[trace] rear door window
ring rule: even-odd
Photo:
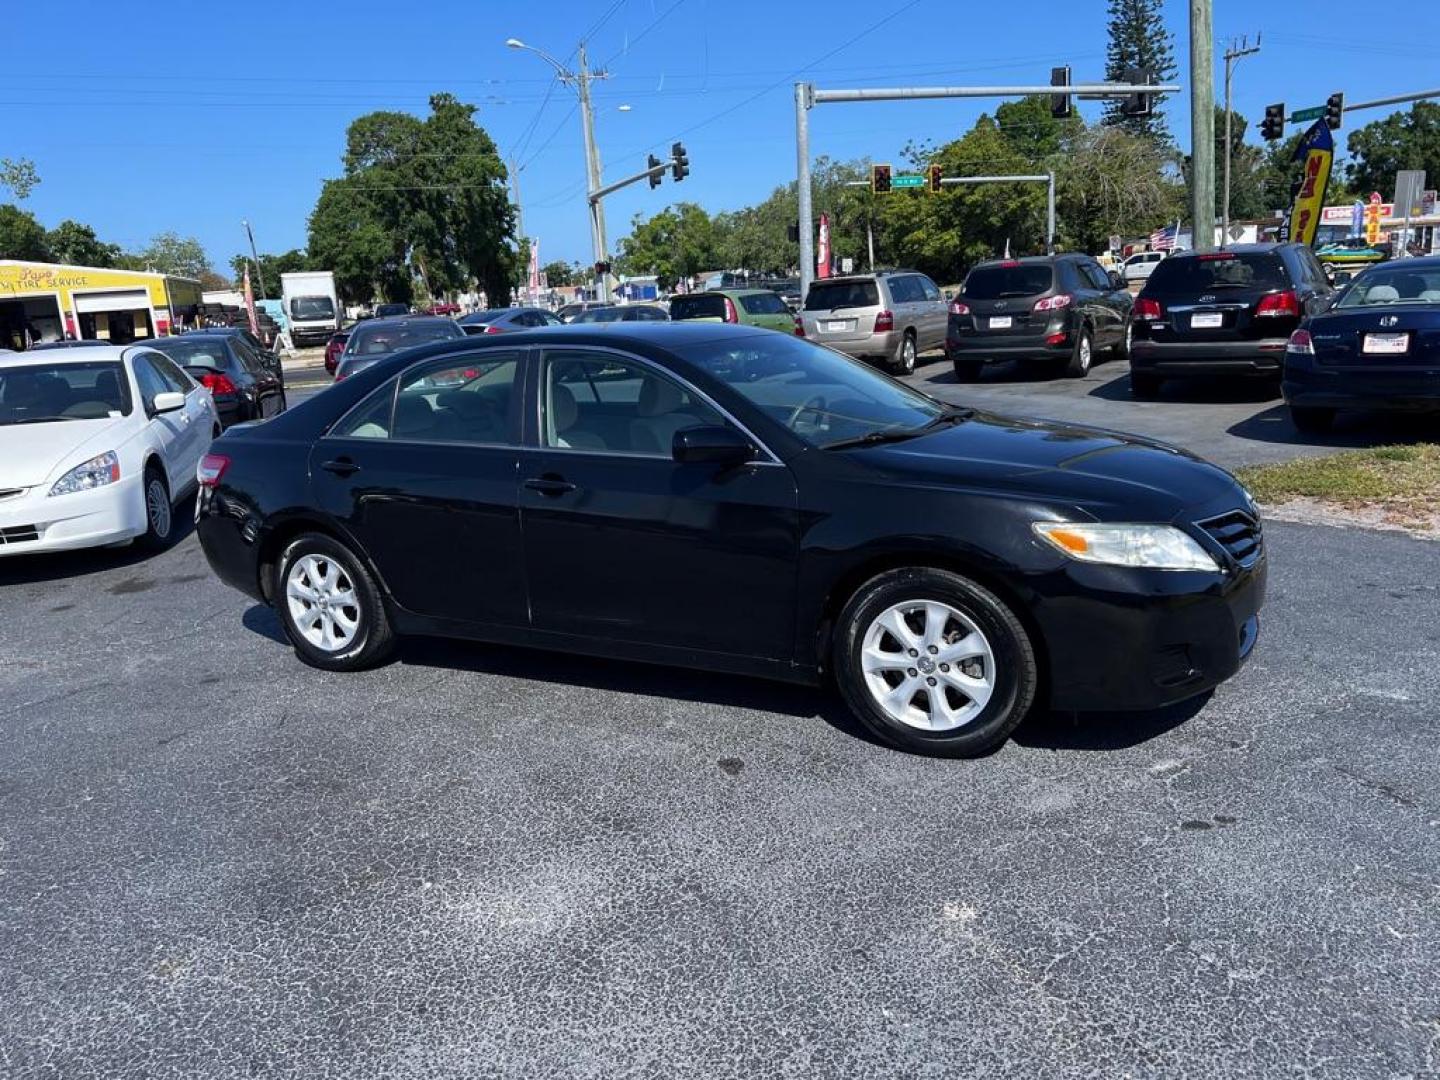
[[[711,318],[725,318],[725,297],[714,294],[702,294],[704,295],[678,296],[671,300],[671,319],[676,320]]]
[[[1238,288],[1269,289],[1286,287],[1288,283],[1279,255],[1268,253],[1217,253],[1194,256],[1171,257],[1160,262],[1151,274],[1146,287],[1146,293],[1179,296],[1199,295],[1218,288]]]
[[[805,302],[805,311],[821,311],[849,307],[874,307],[879,305],[879,293],[875,282],[868,280],[857,281],[815,282],[811,286]]]
[[[893,302],[897,304],[910,303],[923,300],[923,292],[914,276],[909,275],[887,279],[887,283]]]
[[[916,279],[919,282],[925,301],[939,301],[944,300],[939,289],[932,280],[927,277],[919,274]]]
[[[757,293],[757,294],[745,296],[741,298],[746,311],[752,314],[787,314],[788,310],[781,299],[773,293]]]
[[[1037,295],[1050,291],[1053,283],[1053,270],[1049,263],[1018,263],[994,264],[978,267],[967,276],[962,291],[967,298],[988,300]]]

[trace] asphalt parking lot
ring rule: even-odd
[[[415,641],[386,669],[343,677],[303,668],[283,643],[275,616],[214,581],[192,534],[156,558],[116,551],[0,562],[0,1072],[5,1077],[872,1076],[1420,1077],[1440,1069],[1440,768],[1434,752],[1440,683],[1440,545],[1382,533],[1272,524],[1271,599],[1254,661],[1210,699],[1146,716],[1037,715],[995,755],[969,763],[911,758],[866,742],[827,695],[762,682],[506,649]]]

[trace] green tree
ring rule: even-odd
[[[92,227],[67,219],[50,231],[47,238],[47,246],[54,260],[64,264],[105,268],[115,266],[121,255],[120,246],[101,242]]]
[[[303,271],[309,268],[308,255],[303,251],[296,248],[282,254],[271,254],[263,253],[259,255],[259,274],[252,265],[252,286],[256,299],[281,299],[281,274]],[[228,261],[236,282],[242,280],[246,266],[251,264],[251,258],[244,254],[237,254]],[[258,279],[263,277],[265,285],[263,298]]]
[[[41,182],[33,163],[26,159],[0,158],[0,187],[8,187],[18,200],[25,200],[36,186]]]
[[[1424,169],[1431,188],[1440,180],[1440,102],[1417,102],[1408,110],[1402,110],[1357,129],[1348,135],[1347,146],[1352,159],[1347,170],[1348,187],[1367,196],[1372,191],[1379,191],[1388,202],[1395,195],[1396,173],[1401,170]]]
[[[550,288],[563,288],[572,286],[576,284],[577,274],[576,268],[562,261],[557,260],[544,265],[541,271]]]
[[[407,260],[408,246],[393,226],[386,222],[383,209],[375,204],[373,191],[364,189],[360,181],[347,177],[325,182],[315,209],[309,219],[309,253],[313,265],[334,272],[339,294],[350,303],[362,303],[378,295],[388,301],[409,302],[413,295],[412,278]]]
[[[228,290],[234,287],[233,281],[212,270],[203,271],[198,279],[203,291],[215,291]]]
[[[48,246],[46,230],[33,215],[12,204],[2,204],[0,208],[0,258],[36,261],[50,261],[52,256]]]
[[[1172,81],[1179,72],[1174,57],[1173,36],[1164,24],[1161,0],[1109,0],[1108,40],[1105,73],[1107,81],[1124,82],[1128,66],[1148,68],[1160,84]],[[1110,101],[1105,108],[1104,123],[1163,142],[1171,140],[1159,100],[1149,117],[1133,117],[1122,114],[1120,101]]]
[[[200,242],[195,237],[182,237],[171,230],[154,236],[149,245],[134,258],[146,268],[159,272],[198,279],[201,274],[210,268],[209,258]]]
[[[1008,101],[998,106],[995,113],[995,121],[1001,133],[1018,154],[1034,166],[1042,166],[1062,151],[1067,142],[1077,136],[1085,127],[1084,121],[1075,113],[1064,119],[1055,118],[1051,113],[1049,95],[1033,95],[1014,101]]]
[[[1149,136],[1132,134],[1119,128],[1100,125],[1088,128],[1069,145],[1057,175],[1057,213],[1063,246],[1071,250],[1098,251],[1104,248],[1110,235],[1135,236],[1182,216],[1186,188],[1177,177],[1173,150],[1159,144]]]
[[[638,215],[633,221],[631,233],[621,240],[617,269],[628,275],[656,275],[662,289],[670,289],[679,281],[716,266],[718,259],[713,222],[705,211],[695,203],[679,203],[645,219]]]

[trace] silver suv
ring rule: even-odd
[[[895,374],[913,373],[919,353],[944,347],[948,313],[946,302],[933,281],[919,272],[896,270],[814,281],[807,294],[799,322],[804,337],[857,358],[883,362]]]

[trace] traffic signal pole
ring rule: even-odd
[[[818,104],[953,98],[1021,98],[1034,95],[1053,95],[1057,89],[1054,85],[1019,86],[875,88],[829,90],[817,89],[812,83],[796,82],[795,87],[797,172],[801,295],[805,295],[814,279],[815,267],[809,126],[809,111]],[[1068,93],[1096,98],[1125,98],[1135,94],[1154,95],[1179,92],[1181,88],[1173,84],[1094,83],[1070,85]],[[965,178],[945,178],[945,183]],[[1213,182],[1211,197],[1213,222]],[[1053,197],[1050,215],[1053,222]]]

